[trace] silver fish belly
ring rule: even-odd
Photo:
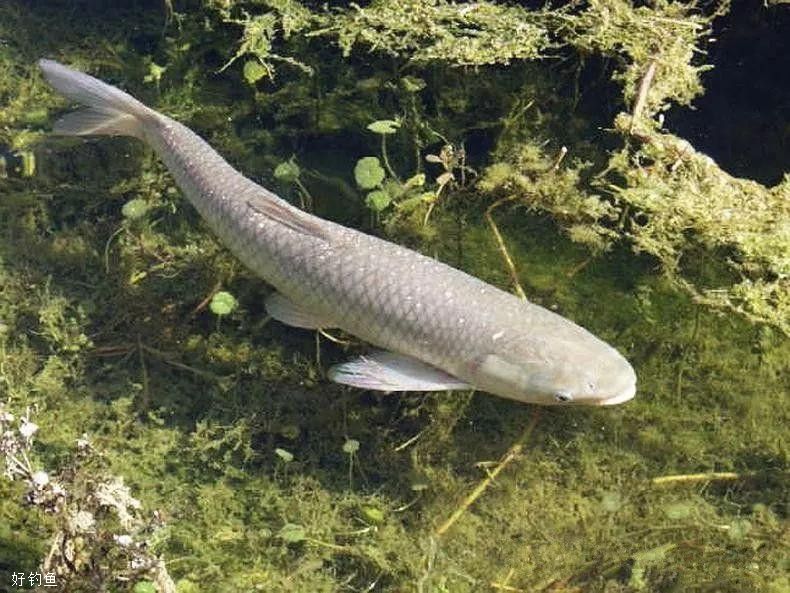
[[[239,173],[196,134],[183,125],[151,109],[115,87],[51,61],[38,62],[46,78],[58,92],[88,107],[68,115],[55,124],[55,132],[64,135],[130,135],[149,143],[165,163],[181,189],[219,238],[248,268],[278,289],[266,302],[268,313],[284,323],[303,328],[339,328],[383,350],[330,368],[331,380],[363,388],[390,391],[422,391],[476,388],[519,401],[543,404],[582,404],[605,405],[625,402],[635,395],[636,376],[630,364],[616,350],[573,322],[440,262],[403,247],[317,217],[296,208]]]

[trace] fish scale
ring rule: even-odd
[[[279,317],[301,327],[338,327],[392,354],[375,354],[341,366],[329,376],[340,382],[375,389],[450,389],[468,385],[516,400],[545,404],[573,402],[595,404],[619,403],[633,397],[636,379],[631,365],[613,348],[569,320],[420,253],[303,212],[239,173],[191,129],[149,108],[127,94],[92,77],[44,59],[39,63],[48,81],[64,95],[89,107],[64,117],[54,126],[57,133],[74,135],[117,134],[133,135],[147,142],[163,160],[186,197],[193,204],[222,243],[252,271],[269,282],[286,300],[279,301]]]

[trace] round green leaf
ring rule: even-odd
[[[125,218],[132,220],[140,219],[149,211],[149,205],[145,200],[137,198],[129,201],[122,207],[122,213]]]
[[[274,177],[279,180],[288,183],[294,183],[298,178],[300,174],[300,169],[296,163],[292,161],[287,161],[278,164],[274,171]]]
[[[601,507],[605,512],[612,513],[619,511],[623,506],[623,500],[621,494],[613,491],[604,492],[601,497]]]
[[[149,581],[138,581],[133,588],[133,593],[158,593],[153,583]]]
[[[730,524],[728,534],[731,540],[737,541],[743,539],[751,530],[751,523],[745,519],[736,519]]]
[[[690,516],[693,511],[693,505],[688,502],[675,502],[665,506],[663,510],[667,517],[674,520],[684,519]]]
[[[220,291],[214,295],[209,305],[212,312],[217,315],[220,316],[228,315],[230,313],[237,307],[238,303],[234,296],[228,292],[224,291]]]
[[[288,523],[281,528],[278,534],[281,539],[287,543],[297,543],[303,541],[306,537],[305,529],[300,525]]]
[[[367,126],[367,129],[379,135],[387,135],[394,134],[400,126],[400,122],[393,120],[379,120],[373,122]]]
[[[354,439],[347,439],[343,445],[342,450],[347,454],[351,455],[357,452],[360,446],[359,441]]]
[[[374,156],[360,158],[355,166],[354,173],[355,179],[358,185],[364,189],[372,189],[380,185],[385,176],[385,172],[380,163],[379,159]]]
[[[176,582],[176,593],[200,593],[200,590],[197,584],[190,580],[184,578]]]
[[[243,74],[247,82],[252,85],[268,75],[268,70],[261,63],[256,60],[251,60],[246,62],[243,68]]]
[[[383,523],[385,519],[384,511],[377,507],[371,506],[363,506],[361,510],[363,516],[368,522],[375,523]]]
[[[392,199],[388,192],[381,190],[376,190],[367,194],[366,199],[366,203],[367,207],[376,212],[381,212],[391,203]]]

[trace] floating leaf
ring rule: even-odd
[[[152,582],[148,581],[138,581],[133,588],[133,593],[157,593],[156,587]]]
[[[677,520],[686,518],[691,515],[693,508],[693,504],[686,502],[675,502],[664,507],[664,512],[668,518]]]
[[[267,76],[269,73],[268,69],[257,60],[249,60],[244,64],[243,73],[245,80],[252,85]]]
[[[404,185],[407,190],[417,187],[421,187],[425,184],[426,178],[425,174],[420,173],[413,176],[406,181]]]
[[[20,173],[22,177],[32,177],[35,175],[36,167],[36,161],[35,154],[31,151],[25,151],[20,153],[21,164],[21,168]]]
[[[418,92],[422,90],[426,87],[426,81],[420,78],[407,75],[401,79],[401,85],[407,92],[414,93]]]
[[[136,198],[126,202],[122,208],[122,213],[124,217],[130,220],[134,220],[142,218],[148,211],[150,207],[146,201],[142,199]]]
[[[281,528],[278,535],[281,539],[287,543],[297,543],[303,541],[306,537],[305,529],[300,525],[288,523]]]
[[[179,579],[176,583],[176,593],[200,593],[200,589],[197,584],[190,580],[183,578],[185,579]]]
[[[355,454],[359,450],[360,444],[358,440],[352,439],[347,439],[343,445],[342,449],[346,454],[351,455]]]
[[[383,523],[385,519],[385,515],[383,511],[377,507],[371,506],[364,506],[361,510],[363,517],[368,521],[372,523]]]
[[[293,161],[286,161],[277,165],[274,171],[274,177],[279,180],[288,183],[293,183],[300,177],[300,167]]]
[[[283,462],[288,463],[294,460],[294,455],[288,451],[284,449],[280,448],[276,448],[275,453]]]
[[[601,497],[601,507],[605,512],[612,513],[619,511],[623,505],[623,499],[619,492],[612,491],[604,492]]]
[[[163,75],[167,68],[168,67],[160,66],[153,62],[149,66],[149,73],[143,78],[144,82],[150,83],[159,84]]]
[[[415,492],[421,492],[428,489],[429,485],[426,481],[414,481],[411,485],[411,490]]]
[[[400,126],[400,122],[393,120],[379,120],[373,122],[367,126],[367,129],[379,135],[387,135],[394,134]]]
[[[374,156],[359,158],[354,170],[354,176],[357,183],[362,189],[373,189],[380,185],[385,177],[385,172],[380,163],[379,159]]]
[[[391,203],[392,199],[388,192],[381,190],[376,190],[367,194],[366,199],[366,203],[367,207],[376,212],[380,212],[387,208],[387,206]]]
[[[729,525],[728,535],[731,540],[735,541],[743,539],[751,530],[751,523],[745,519],[736,519]]]
[[[212,312],[217,315],[220,316],[228,315],[237,307],[238,303],[234,296],[228,292],[224,291],[220,291],[214,295],[209,305]]]
[[[649,584],[646,578],[648,568],[664,561],[668,553],[677,547],[675,543],[668,543],[651,549],[635,553],[633,557],[633,563],[628,581],[628,585],[635,590],[640,591],[647,589]]]

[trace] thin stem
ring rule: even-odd
[[[397,181],[399,185],[403,185],[400,179],[392,167],[389,161],[388,154],[386,148],[386,135],[382,134],[381,137],[381,146],[382,158],[386,168],[390,175]]]
[[[435,532],[436,537],[441,536],[447,532],[453,525],[484,492],[501,472],[514,460],[518,457],[531,434],[537,424],[540,414],[538,409],[536,409],[527,427],[517,440],[513,443],[497,466],[489,473],[487,477],[480,482],[451,515]]]
[[[505,202],[510,200],[510,198],[503,198],[491,205],[486,211],[485,216],[493,232],[500,251],[504,259],[516,292],[518,296],[524,300],[528,299],[520,284],[514,262],[510,256],[501,234],[493,218],[492,214],[493,210]]]

